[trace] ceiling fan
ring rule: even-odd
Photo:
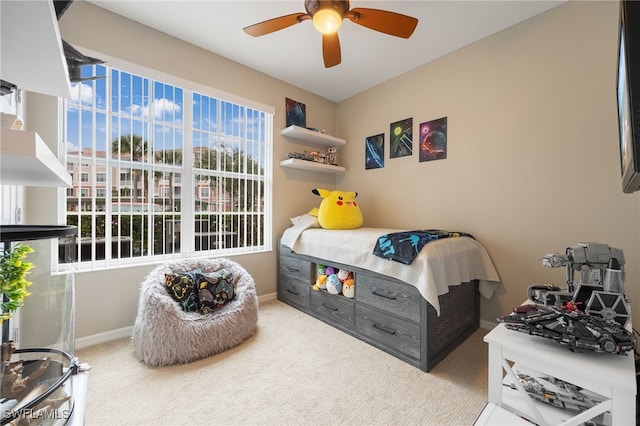
[[[297,13],[285,15],[242,28],[247,34],[256,37],[268,34],[291,26],[298,23],[311,19],[316,29],[322,33],[322,47],[324,63],[327,69],[341,63],[341,53],[340,44],[337,32],[343,20],[347,19],[356,24],[390,35],[403,38],[409,38],[417,27],[418,19],[390,11],[367,8],[358,8],[350,9],[350,0],[333,0],[329,1],[313,0],[305,0],[306,13]]]

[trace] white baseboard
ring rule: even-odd
[[[259,297],[259,303],[265,302],[269,301],[274,300],[277,298],[277,293],[275,292],[260,296]]]
[[[132,326],[122,328],[89,336],[80,338],[75,341],[76,350],[99,344],[105,343],[123,338],[132,336],[133,326]]]
[[[133,326],[131,326],[122,328],[76,339],[75,344],[75,349],[77,350],[96,345],[124,338],[131,337],[133,329]],[[259,297],[259,303],[275,300],[277,297],[277,293],[273,292]]]

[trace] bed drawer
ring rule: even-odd
[[[374,341],[376,345],[384,349],[388,352],[399,352],[403,354],[419,360],[421,355],[420,324],[412,322],[395,317],[359,304],[356,304],[356,331],[358,334]]]
[[[310,285],[299,281],[281,280],[278,282],[278,298],[287,303],[292,304],[306,311],[309,309]]]
[[[326,322],[339,328],[346,329],[353,331],[355,322],[355,310],[353,300],[340,295],[333,295],[323,290],[313,291],[312,289],[310,297],[310,308],[312,313],[318,318]]]
[[[296,257],[281,249],[278,259],[278,281],[277,288],[278,298],[283,301],[290,303],[303,309],[308,311],[311,286],[312,263]]]
[[[356,275],[356,299],[359,303],[363,303],[378,308],[382,310],[411,320],[417,322],[421,322],[421,305],[422,297],[416,288],[412,286],[388,279],[384,280],[378,277],[361,272]]]

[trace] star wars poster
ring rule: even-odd
[[[442,159],[446,159],[447,155],[447,117],[437,119],[427,122],[420,123],[419,162],[423,162]]]
[[[395,158],[407,156],[411,156],[413,151],[412,140],[413,118],[409,118],[399,121],[390,124],[390,158]]]
[[[366,137],[365,140],[365,169],[367,170],[371,169],[384,168],[384,134],[378,134],[378,135]]]

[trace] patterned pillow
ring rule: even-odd
[[[176,300],[185,312],[195,312],[199,310],[198,295],[198,278],[201,273],[198,269],[187,273],[179,273],[165,274],[165,282],[167,290],[172,297]]]
[[[235,282],[233,276],[228,270],[223,269],[218,271],[199,275],[198,287],[199,307],[201,313],[206,314],[222,307],[226,304],[232,301],[235,295]]]

